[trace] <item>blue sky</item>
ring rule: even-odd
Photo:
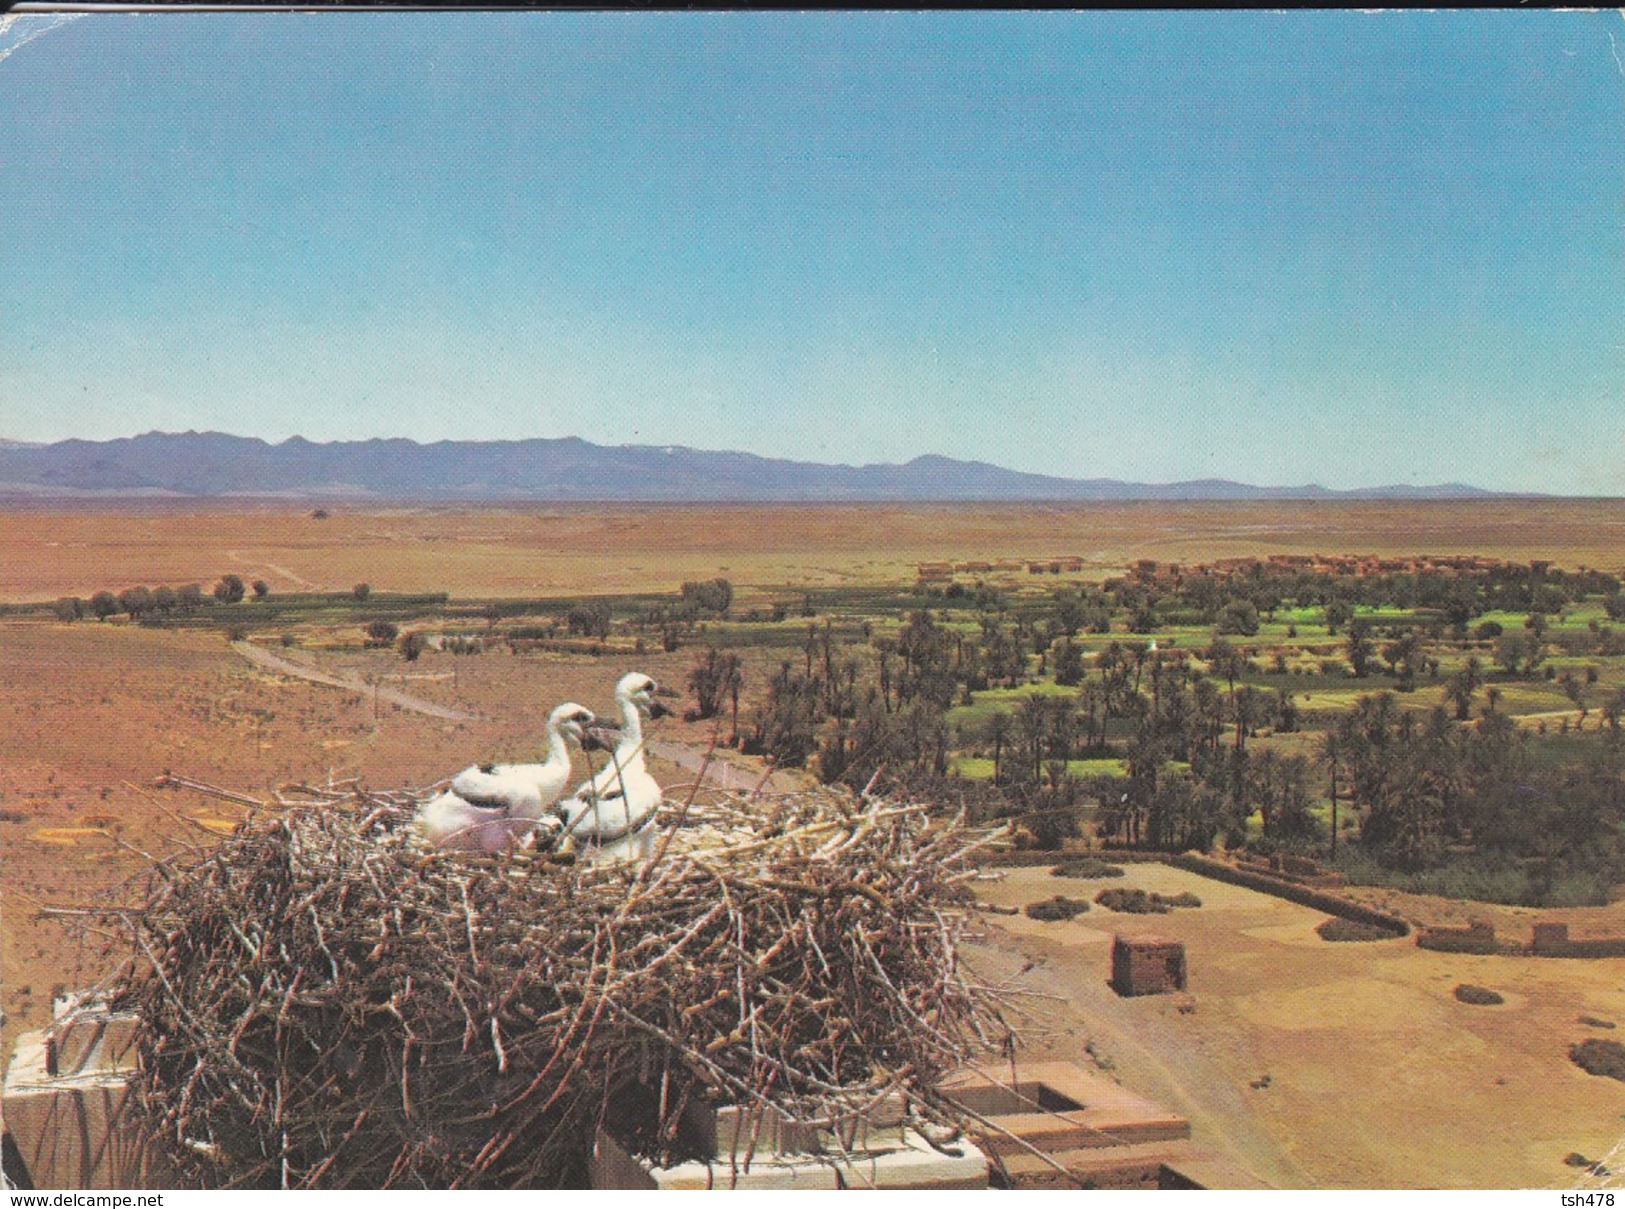
[[[894,461],[930,451],[1044,473],[1163,481],[1215,475],[1268,484],[1467,481],[1502,489],[1625,495],[1625,23],[1617,12],[1284,13],[501,13],[90,15],[46,29],[57,18],[15,17],[0,36],[0,437],[35,441],[205,427],[261,437],[481,439],[576,435],[604,443],[674,443],[827,461]]]

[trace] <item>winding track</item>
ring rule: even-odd
[[[423,699],[394,689],[372,684],[358,676],[345,673],[329,673],[272,653],[245,641],[236,641],[231,644],[233,650],[255,665],[276,673],[361,694],[375,693],[378,699],[421,714],[449,721],[473,721],[475,715]]]

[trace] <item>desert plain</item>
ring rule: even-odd
[[[1579,1017],[1625,1025],[1625,960],[1548,960],[1423,952],[1409,938],[1349,945],[1321,941],[1318,912],[1156,864],[1133,865],[1127,884],[1199,895],[1203,908],[1147,921],[1095,909],[1067,923],[989,914],[967,959],[1030,993],[1029,1054],[1101,1061],[1126,1085],[1190,1116],[1197,1136],[1267,1182],[1286,1187],[1569,1187],[1581,1178],[1564,1156],[1605,1157],[1625,1135],[1625,1084],[1586,1074],[1567,1059],[1569,1044],[1599,1033]],[[1625,563],[1625,505],[1618,501],[1499,500],[1403,503],[740,507],[472,507],[339,503],[271,502],[14,507],[0,512],[0,605],[17,606],[139,584],[211,582],[227,572],[265,582],[271,595],[344,591],[364,581],[377,593],[446,593],[452,599],[675,592],[681,581],[726,576],[743,604],[803,588],[910,582],[920,562],[986,560],[1019,582],[1024,559],[1077,558],[1082,580],[1103,578],[1140,558],[1195,561],[1275,553],[1473,554],[1619,570]],[[277,784],[356,776],[376,787],[421,786],[475,761],[529,756],[547,706],[568,697],[607,712],[613,679],[633,665],[681,689],[696,650],[490,651],[475,659],[432,651],[414,662],[314,633],[282,648],[267,634],[247,639],[351,686],[324,685],[253,662],[219,631],[52,618],[48,611],[12,608],[0,620],[0,1049],[48,1019],[53,992],[97,979],[123,955],[115,938],[90,931],[72,937],[40,907],[108,901],[159,856],[189,845],[201,851],[246,808],[153,785],[171,771],[264,799]],[[1122,1001],[1105,988],[1111,935],[1150,929],[1187,942],[1192,977],[1186,994]],[[1525,939],[1535,912],[1366,888],[1351,893],[1421,924],[1490,918],[1505,935]],[[1040,866],[980,885],[987,902],[1015,908],[1070,888]],[[1538,912],[1582,934],[1625,935],[1625,902]],[[692,750],[708,748],[716,724],[670,720],[661,735]],[[1451,989],[1463,981],[1498,989],[1505,1003],[1487,1008],[1457,1002]],[[750,656],[744,708],[765,680],[767,656]],[[729,752],[742,784],[760,770],[750,758]],[[658,763],[668,785],[693,771]]]

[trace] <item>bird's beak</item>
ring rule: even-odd
[[[651,719],[669,715],[674,712],[657,700],[652,702],[649,707],[648,714]]]
[[[669,698],[677,698],[681,695],[678,690],[665,686],[659,686],[654,691],[654,696]]]
[[[601,723],[586,731],[582,740],[582,746],[585,751],[609,751],[614,749],[618,740],[619,729],[606,723]]]

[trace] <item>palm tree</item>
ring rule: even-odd
[[[730,699],[731,711],[731,731],[730,744],[737,745],[739,738],[738,718],[740,694],[743,686],[742,658],[735,652],[729,651],[725,656],[720,670],[722,675],[724,687]]]
[[[1026,696],[1018,703],[1015,718],[1030,764],[1030,779],[1036,782],[1040,779],[1042,762],[1050,729],[1048,712],[1043,698],[1034,692]]]
[[[1244,685],[1232,698],[1232,714],[1236,729],[1234,747],[1237,752],[1245,751],[1245,738],[1262,722],[1268,718],[1269,710],[1268,701],[1260,691],[1251,685]]]
[[[1454,704],[1456,721],[1465,721],[1469,718],[1472,696],[1483,682],[1480,663],[1476,655],[1469,656],[1464,666],[1447,680],[1444,693],[1446,699]]]
[[[1340,768],[1353,739],[1352,715],[1344,715],[1337,724],[1327,729],[1320,744],[1319,759],[1326,764],[1329,774],[1330,817],[1331,835],[1329,859],[1335,861],[1339,830],[1338,803],[1338,781]]]
[[[1003,710],[995,710],[989,718],[987,724],[987,736],[993,747],[993,757],[994,765],[993,778],[995,785],[1001,781],[1003,750],[1011,735],[1011,719],[1009,713]]]

